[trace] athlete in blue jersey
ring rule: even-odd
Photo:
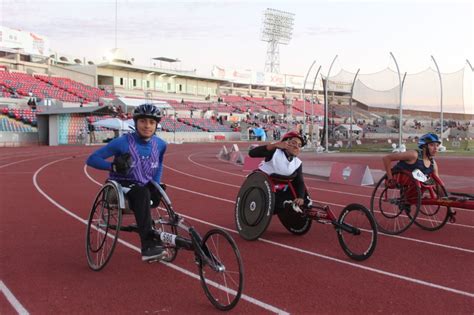
[[[150,211],[150,204],[158,205],[161,197],[155,187],[151,183],[151,179],[160,184],[163,159],[166,148],[166,142],[155,135],[156,130],[162,116],[160,110],[152,104],[144,104],[137,107],[133,113],[133,117],[137,132],[126,134],[113,140],[104,147],[94,152],[87,160],[87,165],[100,170],[108,170],[110,179],[118,181],[123,186],[131,189],[125,194],[134,213],[141,241],[141,252],[143,261],[159,259],[165,254],[161,241],[155,238],[152,228],[152,221]],[[106,160],[113,156],[114,158],[112,162]]]
[[[438,170],[437,165],[434,160],[434,156],[437,154],[440,143],[438,136],[432,133],[428,133],[419,138],[418,144],[419,150],[409,150],[405,152],[389,154],[383,157],[383,161],[387,176],[386,186],[390,188],[395,188],[397,184],[392,175],[392,170],[404,170],[411,171],[418,169],[426,175],[429,175],[433,173],[438,176]],[[392,169],[391,165],[392,161],[399,161]]]

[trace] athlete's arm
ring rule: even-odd
[[[385,156],[383,158],[384,169],[385,169],[387,175],[387,179],[392,179],[392,175],[391,166],[392,161],[404,161],[409,164],[411,164],[415,163],[418,157],[418,155],[417,151],[413,150],[409,150],[409,151],[398,153],[392,153]]]

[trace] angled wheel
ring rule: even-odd
[[[106,183],[101,189],[97,195],[91,210],[88,221],[86,235],[86,254],[89,267],[97,272],[106,266],[112,255],[115,248],[119,233],[122,217],[122,211],[119,206],[119,201],[118,192],[114,185]]]
[[[433,180],[432,185],[427,187],[428,188],[422,187],[422,193],[421,206],[417,217],[414,223],[421,228],[425,230],[432,231],[438,230],[444,226],[447,222],[450,216],[451,208],[446,206],[425,204],[423,202],[428,200],[433,199],[430,194],[430,190],[432,190],[435,199],[440,199],[448,196],[447,192],[444,186]]]
[[[163,200],[163,198],[160,203],[159,207],[153,208],[151,210],[152,219],[154,223],[154,228],[159,232],[165,232],[173,234],[178,235],[177,227],[171,222],[169,214]],[[177,255],[178,251],[174,246],[167,244],[163,244],[167,253],[161,260],[168,262],[174,261]]]
[[[240,253],[235,242],[228,233],[220,229],[214,229],[207,232],[202,241],[202,248],[208,260],[204,259],[199,259],[199,267],[201,283],[207,297],[214,306],[221,310],[231,310],[238,302],[242,293],[244,280],[243,275],[243,266]]]
[[[287,230],[293,234],[298,235],[303,235],[307,233],[310,229],[312,224],[312,219],[305,216],[292,210],[291,208],[286,207],[278,212],[277,216],[282,224]]]
[[[409,228],[414,222],[420,209],[421,201],[421,197],[420,188],[410,174],[393,170],[393,178],[397,181],[398,185],[395,189],[391,189],[385,186],[386,175],[381,178],[377,184],[372,194],[371,201],[371,211],[380,232],[393,235],[400,234]]]
[[[337,234],[340,245],[346,254],[352,259],[359,261],[369,258],[374,252],[377,242],[377,225],[370,211],[365,207],[359,204],[350,204],[343,209],[338,219]]]
[[[237,197],[235,209],[235,217],[237,229],[240,236],[247,240],[254,240],[261,236],[265,231],[270,223],[273,212],[275,201],[275,195],[272,191],[271,186],[272,188],[271,182],[265,174],[261,172],[254,172],[247,177],[240,190]]]

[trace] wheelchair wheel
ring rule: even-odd
[[[154,228],[159,232],[165,232],[173,234],[178,235],[177,227],[175,225],[171,224],[169,214],[165,207],[163,200],[162,200],[159,207],[151,209],[152,219],[154,223]],[[176,247],[166,244],[162,244],[165,248],[167,254],[160,260],[170,262],[174,261],[177,255],[178,251]]]
[[[438,230],[444,226],[447,222],[450,216],[451,208],[446,206],[434,205],[423,204],[423,200],[432,199],[427,190],[425,190],[423,196],[421,200],[421,205],[420,210],[416,219],[414,223],[421,228],[425,230],[432,231]],[[435,181],[433,189],[436,196],[435,198],[438,199],[448,196],[447,192],[444,186]]]
[[[238,194],[236,202],[235,213],[236,226],[240,236],[247,240],[254,240],[261,236],[265,231],[270,223],[273,213],[275,201],[275,195],[272,191],[271,186],[272,188],[271,182],[265,174],[261,172],[254,172],[247,177]]]
[[[298,235],[303,235],[307,233],[310,229],[312,224],[312,219],[305,216],[301,214],[296,212],[290,208],[287,207],[276,213],[282,224],[287,230],[293,234]]]
[[[420,189],[415,180],[407,173],[397,171],[393,171],[393,178],[397,180],[398,185],[395,189],[391,189],[385,186],[386,175],[381,178],[377,184],[371,196],[371,212],[377,224],[379,231],[387,234],[396,235],[401,233],[408,229],[414,222],[419,212],[421,203],[421,196]]]
[[[86,254],[89,267],[94,270],[98,271],[105,267],[110,259],[115,248],[119,233],[122,217],[122,211],[119,206],[119,201],[118,192],[113,184],[106,183],[101,189],[97,195],[90,213],[87,226],[86,237]]]
[[[377,242],[377,225],[370,211],[365,207],[359,204],[350,204],[343,209],[338,220],[337,234],[340,245],[346,254],[352,259],[358,261],[362,261],[370,257],[374,252]]]
[[[214,229],[207,232],[202,241],[202,248],[205,254],[212,262],[208,263],[203,259],[199,259],[199,267],[201,283],[207,297],[214,306],[220,310],[231,310],[238,302],[242,293],[244,280],[243,277],[243,266],[240,253],[235,242],[228,233],[220,229]]]

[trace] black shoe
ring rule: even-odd
[[[155,246],[151,247],[145,248],[141,250],[142,257],[142,261],[146,261],[157,260],[161,259],[166,253],[166,252],[162,246]]]

